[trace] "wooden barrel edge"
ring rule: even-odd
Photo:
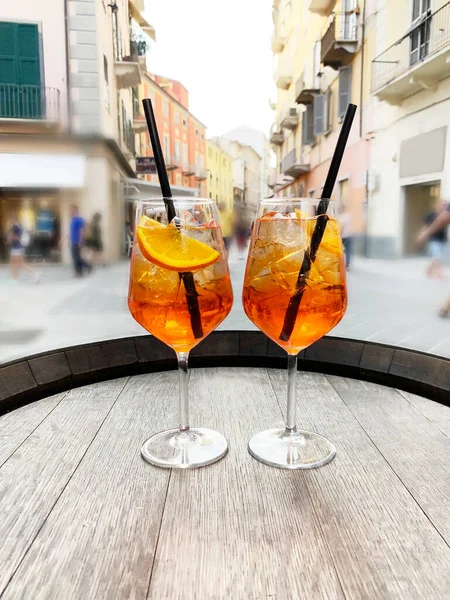
[[[0,414],[53,394],[84,385],[128,375],[176,369],[176,363],[173,351],[154,337],[147,335],[93,343],[51,351],[31,356],[0,365]],[[327,336],[299,354],[299,369],[349,377],[373,382],[411,392],[450,406],[450,362],[447,358],[398,347],[366,341]],[[191,352],[190,367],[225,367],[229,366],[286,368],[286,353],[259,331],[215,331]]]

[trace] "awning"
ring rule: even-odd
[[[16,153],[0,153],[0,188],[13,188],[17,189],[30,188],[83,188],[85,181],[86,159],[85,155],[38,154]]]
[[[161,198],[161,189],[158,182],[151,182],[135,178],[127,178],[123,180],[123,198],[125,202],[155,198]],[[195,197],[199,194],[197,188],[193,187],[184,187],[173,185],[171,185],[171,189],[174,196],[189,197]]]

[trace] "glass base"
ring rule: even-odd
[[[228,443],[225,437],[216,431],[204,428],[192,428],[185,432],[180,432],[179,428],[161,432],[151,437],[145,441],[141,449],[141,455],[148,462],[158,467],[175,468],[195,468],[211,464],[221,459],[228,452]]]
[[[296,431],[288,432],[283,429],[272,429],[258,433],[250,439],[248,446],[249,453],[260,462],[275,467],[289,469],[309,469],[325,465],[335,457],[336,450],[333,444],[323,436],[309,431]]]

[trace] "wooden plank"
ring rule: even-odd
[[[67,393],[61,393],[53,396],[17,409],[0,417],[0,467],[9,458],[20,445],[24,442],[52,411]]]
[[[450,439],[436,428],[394,389],[354,380],[330,378],[335,388],[393,469],[448,544],[450,544],[450,517],[449,513],[450,493],[450,464],[446,457],[450,456]],[[445,569],[450,575],[450,566]]]
[[[343,595],[310,498],[304,485],[304,474],[271,469],[253,460],[246,450],[247,439],[260,428],[281,424],[281,415],[265,370],[229,368],[225,369],[194,369],[191,375],[192,423],[214,428],[224,433],[230,441],[230,452],[223,460],[207,468],[186,472],[173,471],[171,478],[158,545],[157,555],[148,597],[156,600],[240,598],[314,598],[341,599]]]
[[[1,558],[0,583],[0,595],[19,566],[30,546],[74,472],[125,384],[125,380],[117,380],[103,384],[80,388],[69,393],[23,443],[2,467],[0,471],[0,513],[2,517],[0,521]]]
[[[447,545],[332,387],[324,375],[300,373],[298,379],[298,423],[301,427],[321,433],[333,440],[338,452],[336,459],[328,466],[305,473],[306,488],[311,498],[346,595],[350,599],[374,598],[399,599],[448,598],[450,589],[450,551]],[[283,371],[270,371],[269,375],[283,410],[286,402],[286,380]],[[372,415],[372,402],[367,390],[360,400],[361,411],[368,415]],[[298,493],[303,481],[297,479],[294,493]],[[333,376],[333,382],[342,380]]]
[[[132,378],[124,390],[54,508],[3,596],[3,600],[15,598],[82,600],[93,599],[104,600],[145,598],[147,591],[167,488],[170,471],[153,467],[143,461],[140,455],[140,448],[145,438],[157,431],[177,424],[177,373],[159,373]],[[95,406],[96,400],[93,394],[86,404],[88,410]]]
[[[450,438],[450,407],[441,404],[402,390],[397,391],[417,410],[445,435]]]

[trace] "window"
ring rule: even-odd
[[[411,44],[410,57],[410,64],[413,65],[427,56],[429,51],[429,46],[431,23],[431,13],[430,0],[413,0],[412,15],[412,28],[414,27],[410,35]]]
[[[184,117],[182,121],[183,127],[186,127],[186,120]]]
[[[175,109],[174,112],[174,120],[175,124],[178,124],[179,122],[179,115],[180,117],[178,109]]]
[[[181,153],[181,145],[179,141],[175,141],[175,157],[177,161],[181,161],[182,156]]]
[[[186,167],[187,167],[188,163],[188,146],[185,144],[183,144],[183,166]]]
[[[166,134],[164,134],[164,156],[166,161],[170,160],[169,159],[170,153],[169,155],[170,149],[170,145],[169,136]]]
[[[314,105],[314,136],[321,135],[324,131],[324,115],[325,95],[321,94],[314,97],[314,102],[313,107]]]
[[[312,103],[306,106],[306,110],[303,114],[302,127],[302,145],[311,145],[315,141],[314,134],[314,109]]]
[[[312,188],[308,191],[308,197],[310,198],[314,198],[315,190],[316,189]]]
[[[177,173],[176,176],[176,185],[181,185],[182,177],[180,173]]]
[[[196,129],[195,132],[195,136],[198,137],[199,133],[198,129]]]
[[[328,133],[333,129],[332,118],[332,105],[333,97],[331,88],[329,88],[325,94],[324,120],[324,133]]]
[[[164,100],[163,103],[163,115],[166,117],[170,116],[169,115],[169,106],[168,102]]]
[[[351,95],[352,73],[352,67],[350,66],[339,68],[339,89],[338,112],[339,120],[342,121],[348,104],[351,102]]]
[[[105,105],[109,110],[110,106],[109,89],[109,85],[108,64],[107,58],[104,54],[103,58],[104,74],[104,99]]]
[[[213,153],[211,148],[209,148],[208,151],[208,156],[211,160],[212,159]]]

